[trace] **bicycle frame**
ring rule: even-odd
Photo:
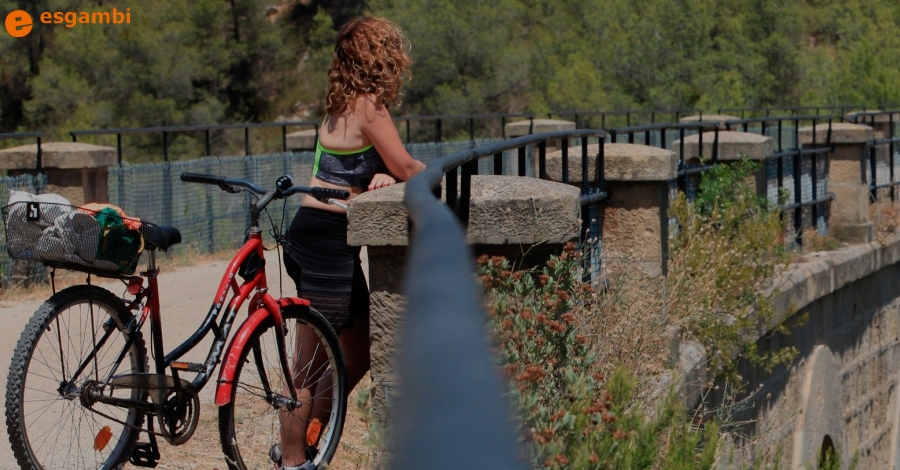
[[[250,315],[240,326],[230,345],[217,382],[216,405],[221,406],[230,403],[234,372],[240,355],[256,328],[271,318],[275,325],[283,325],[282,308],[292,306],[308,307],[310,302],[297,298],[282,298],[277,300],[268,293],[264,254],[261,231],[257,223],[250,227],[249,237],[229,264],[221,280],[212,306],[198,329],[186,340],[164,356],[158,354],[154,359],[156,374],[166,375],[166,369],[171,368],[175,386],[179,386],[178,371],[198,372],[191,384],[198,393],[208,382],[223,353],[232,326],[238,312],[250,295]],[[154,253],[150,251],[148,271],[140,274],[148,278],[148,286],[136,294],[132,307],[146,300],[135,329],[139,330],[149,316],[151,326],[151,339],[155,351],[163,351],[162,325],[157,277],[160,270],[156,267]],[[216,338],[204,363],[198,364],[177,361],[186,353],[198,345],[211,330]],[[140,408],[150,411],[154,408],[150,404],[127,399],[99,395],[96,400],[113,405]],[[282,371],[287,378],[291,375],[288,363],[283,328],[276,328]],[[237,278],[242,267],[256,255],[256,273],[239,284]],[[131,344],[130,338],[105,381],[110,381]],[[74,382],[94,356],[92,351],[69,382]],[[288,384],[293,404],[297,402],[297,391],[293,383]],[[216,320],[221,315],[229,292],[233,295],[217,325]],[[102,346],[109,334],[107,333],[98,344],[96,349]]]

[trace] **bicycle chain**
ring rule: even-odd
[[[167,440],[166,436],[162,433],[154,431],[130,424],[119,420],[115,418],[97,410],[92,407],[86,407],[91,411],[105,418],[113,421],[117,423],[136,430],[157,436],[161,437],[165,440]]]

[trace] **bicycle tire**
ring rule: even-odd
[[[6,393],[6,420],[9,437],[16,460],[22,469],[49,469],[68,468],[112,470],[121,468],[127,460],[139,436],[144,417],[144,412],[94,403],[96,409],[138,428],[132,428],[96,414],[82,404],[80,397],[82,382],[67,390],[61,388],[68,374],[80,364],[93,346],[92,341],[112,325],[122,334],[113,333],[83,373],[88,379],[103,378],[126,344],[127,336],[123,331],[132,318],[132,314],[121,300],[108,291],[95,286],[80,285],[67,288],[52,296],[38,308],[20,336],[10,365]],[[146,348],[141,334],[137,331],[133,344],[116,373],[147,372]],[[122,397],[142,399],[145,392],[133,389],[110,392]],[[108,425],[111,433],[107,444],[95,448],[96,436]]]
[[[285,393],[287,383],[280,368],[273,323],[270,318],[257,329],[241,353],[235,371],[231,402],[219,408],[220,438],[229,468],[235,470],[249,470],[273,467],[269,452],[273,445],[281,442],[280,431],[285,412],[277,410],[264,395],[261,378],[264,373],[273,392]],[[282,310],[285,321],[287,350],[289,354],[304,344],[315,347],[327,356],[326,368],[304,376],[317,375],[319,381],[330,372],[335,379],[327,390],[316,391],[316,397],[328,396],[331,400],[331,407],[323,412],[329,416],[319,441],[318,451],[313,460],[317,468],[325,468],[335,454],[342,433],[346,410],[346,371],[343,356],[337,336],[328,322],[314,309],[303,307],[291,307]],[[288,414],[287,418],[298,419],[294,415]]]

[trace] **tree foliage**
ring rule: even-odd
[[[35,18],[43,11],[102,11],[131,8],[131,25],[74,26],[36,24],[33,32],[21,40],[0,34],[0,131],[41,130],[59,139],[70,129],[271,120],[277,117],[320,113],[335,30],[352,17],[365,12],[394,19],[406,31],[412,44],[413,80],[405,87],[402,113],[546,112],[551,110],[686,107],[761,106],[900,103],[900,3],[892,0],[577,0],[500,0],[493,2],[430,0],[163,0],[144,3],[122,0],[0,0],[0,14],[23,8]]]

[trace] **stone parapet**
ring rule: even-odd
[[[874,137],[878,139],[891,137],[892,133],[890,128],[892,123],[895,126],[900,123],[900,113],[890,113],[875,115],[870,115],[854,116],[854,113],[849,113],[845,115],[845,119],[849,120],[855,118],[856,124],[867,125],[873,128]],[[868,112],[881,112],[878,110],[871,110]],[[897,134],[893,133],[894,137]]]
[[[674,152],[650,146],[634,144],[604,143],[604,173],[609,198],[602,207],[603,232],[602,241],[604,253],[610,254],[609,258],[627,258],[635,260],[652,276],[664,274],[668,245],[668,203],[670,195],[670,184],[677,176],[678,160]],[[576,187],[581,186],[581,146],[575,146],[568,149],[569,183]],[[547,175],[551,180],[562,181],[562,151],[548,153],[546,160]],[[588,177],[592,182],[595,177],[596,160],[599,150],[599,144],[588,146]]]
[[[108,167],[117,164],[117,152],[114,148],[76,142],[49,142],[41,145],[42,161],[42,171],[47,177],[47,192],[59,194],[66,198],[75,206],[93,202],[108,202]],[[0,169],[5,169],[10,176],[36,173],[36,164],[37,148],[36,143],[7,149],[0,150]]]
[[[575,123],[570,121],[550,119],[534,119],[532,120],[527,120],[512,122],[505,124],[505,135],[510,138],[533,134],[548,132],[570,130],[575,130]]]
[[[76,169],[109,167],[117,164],[117,154],[114,148],[78,142],[48,142],[41,145],[43,168]],[[36,167],[37,145],[31,144],[0,150],[0,170],[32,170]]]
[[[292,151],[309,150],[315,149],[318,135],[317,129],[308,129],[290,133],[285,136],[287,149]]]
[[[390,403],[397,401],[397,379],[394,373],[396,336],[404,323],[405,303],[401,290],[409,234],[407,212],[403,202],[405,183],[400,183],[386,188],[364,193],[350,201],[348,211],[348,244],[367,247],[369,268],[370,308],[371,374],[373,381],[373,414],[382,424],[388,420]],[[560,253],[562,244],[578,237],[580,226],[580,191],[575,187],[532,178],[509,176],[472,176],[467,243],[474,245],[476,254],[500,255],[514,257],[537,252],[542,256]],[[539,248],[531,249],[533,244],[541,244]]]
[[[744,158],[752,160],[764,160],[774,153],[774,143],[771,137],[746,132],[720,131],[718,135],[718,159],[722,161],[732,161]],[[706,159],[711,159],[713,152],[713,146],[716,140],[716,132],[704,132],[702,136],[703,144],[701,154],[700,143],[700,134],[684,137],[684,159],[688,160],[702,155]],[[681,154],[681,140],[676,140],[672,147],[676,154]]]
[[[719,130],[726,130],[725,122],[728,121],[741,119],[740,117],[736,116],[716,114],[706,114],[702,115],[696,115],[683,117],[679,119],[679,122],[684,123],[688,123],[702,121],[708,121],[719,122]]]
[[[666,181],[674,179],[677,175],[678,160],[674,153],[667,150],[649,146],[634,144],[612,143],[604,143],[604,175],[607,181]],[[580,183],[582,178],[581,159],[582,146],[573,146],[568,149],[568,183]],[[554,181],[562,182],[562,150],[557,150],[546,155],[546,165],[547,177]],[[594,181],[596,176],[596,159],[599,152],[599,144],[588,145],[588,181]]]
[[[844,122],[831,124],[831,144],[863,144],[872,140],[874,136],[872,127]],[[827,123],[823,123],[815,125],[815,140],[817,144],[823,144],[827,141],[829,127]],[[798,129],[800,143],[804,145],[809,145],[813,143],[813,126],[805,126]]]
[[[548,181],[514,176],[488,176],[474,175],[472,181],[467,242],[471,244],[494,245],[529,245],[537,243],[562,243],[578,237],[579,201],[580,194],[577,188]],[[360,246],[406,246],[408,238],[407,212],[402,200],[406,184],[401,183],[376,191],[365,192],[351,201],[348,212],[348,244]]]
[[[798,131],[800,143],[807,148],[831,146],[829,154],[828,187],[835,197],[830,216],[832,221],[829,225],[835,236],[844,241],[852,243],[866,243],[871,241],[874,233],[874,225],[869,219],[869,189],[866,175],[867,161],[867,143],[875,137],[871,127],[848,123],[832,123],[831,128],[831,141],[827,145],[829,126],[825,124],[815,125],[815,145],[813,145],[813,126],[801,127]]]

